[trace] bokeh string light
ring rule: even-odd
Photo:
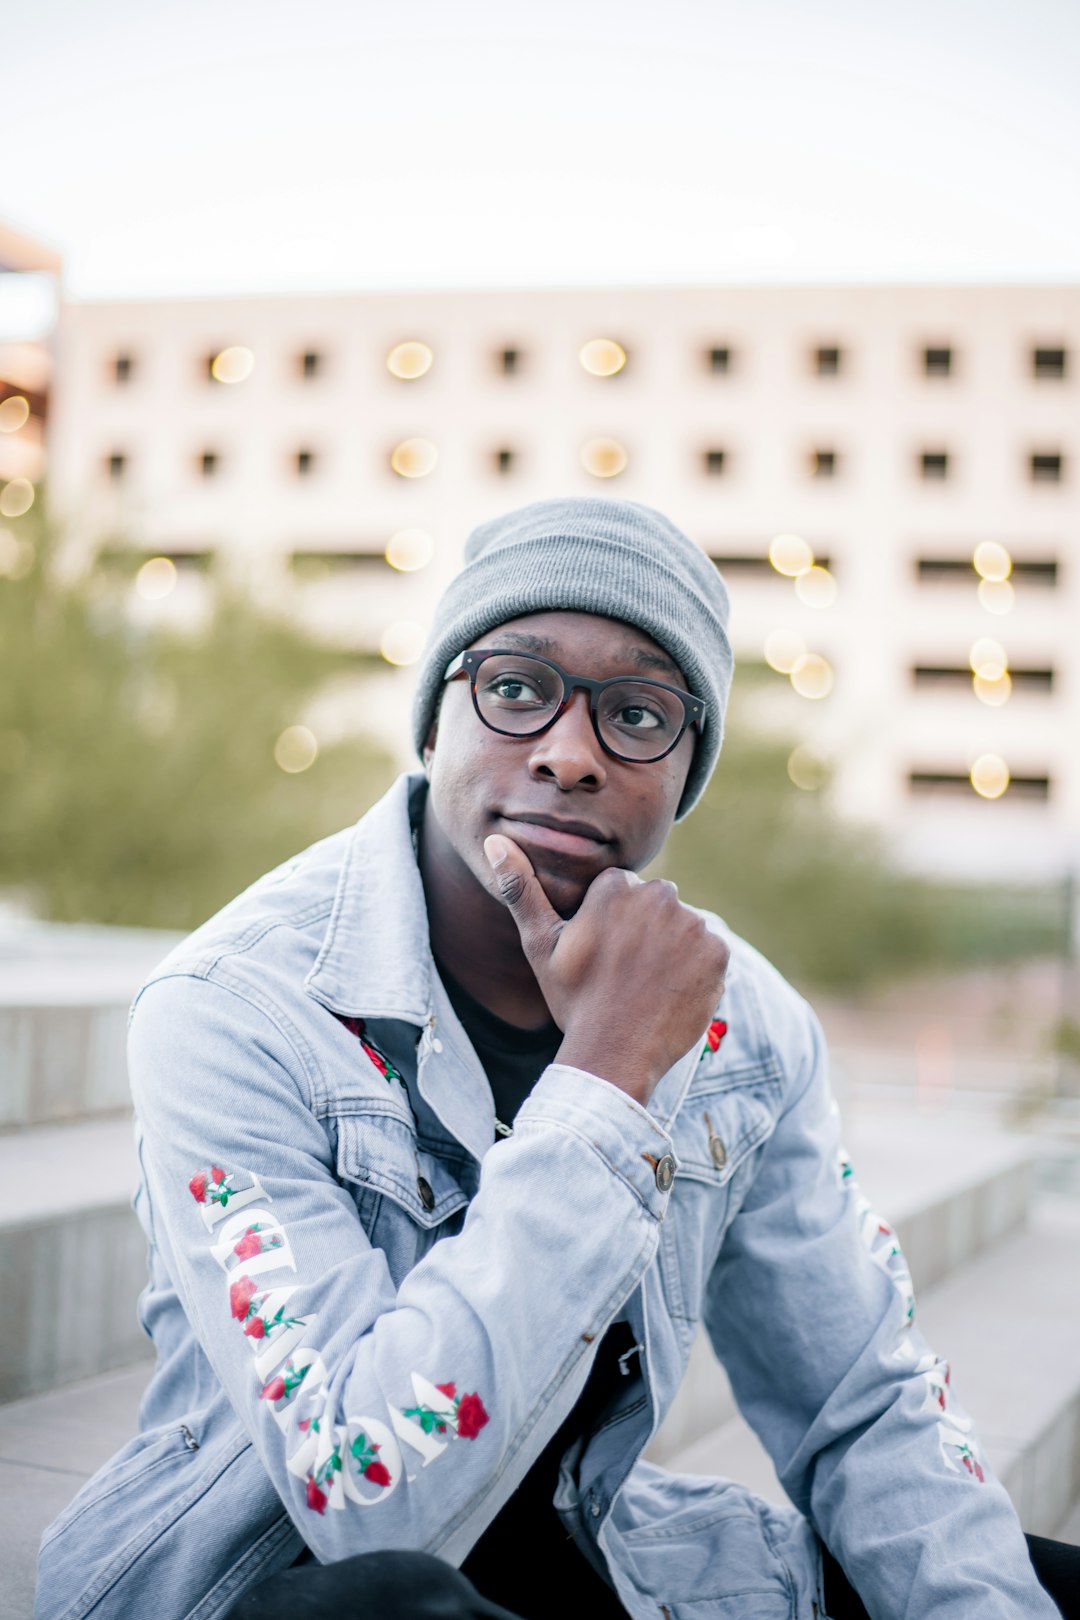
[[[764,645],[764,657],[769,666],[779,673],[789,675],[796,662],[807,652],[805,638],[796,631],[785,628],[776,628],[767,635]]]
[[[392,535],[386,546],[384,554],[387,562],[395,569],[402,572],[415,572],[426,566],[434,554],[434,544],[430,535],[421,529],[403,529]]]
[[[623,445],[616,440],[608,438],[598,438],[587,442],[582,448],[581,453],[582,464],[587,472],[596,477],[605,479],[615,477],[625,470],[628,463],[628,454]]]
[[[0,515],[9,518],[24,516],[34,504],[35,492],[33,484],[26,478],[18,477],[9,481],[0,493]]]
[[[30,416],[30,407],[25,397],[20,395],[11,395],[0,402],[0,432],[13,433],[21,429]]]
[[[177,569],[172,559],[164,556],[159,556],[147,560],[139,569],[135,579],[135,587],[137,594],[145,600],[154,601],[163,599],[170,595],[174,589],[177,581]]]
[[[380,653],[385,661],[396,666],[407,666],[416,662],[422,654],[426,639],[426,633],[423,626],[411,620],[399,620],[389,625],[384,632],[380,644]]]
[[[596,338],[585,343],[579,353],[579,361],[585,371],[596,377],[605,378],[613,376],[622,371],[627,362],[627,355],[622,345],[608,338]]]
[[[400,477],[412,479],[427,477],[434,469],[438,460],[438,450],[432,442],[424,438],[417,437],[404,440],[395,447],[390,456],[390,464],[393,471]]]
[[[274,759],[279,768],[287,774],[298,774],[311,767],[318,755],[318,742],[313,732],[305,725],[292,725],[280,733],[274,747]]]
[[[413,339],[397,344],[388,354],[386,362],[387,368],[393,376],[406,381],[417,380],[426,375],[431,368],[434,360],[434,353],[427,344]]]
[[[794,582],[795,594],[803,604],[818,609],[825,609],[833,605],[837,596],[837,585],[834,576],[825,567],[815,564],[796,576]]]
[[[800,696],[812,700],[821,700],[829,695],[834,686],[834,673],[830,664],[822,655],[808,652],[800,656],[792,666],[789,676],[792,687]]]
[[[231,385],[243,382],[251,375],[255,365],[255,354],[247,347],[237,345],[227,347],[219,352],[211,363],[210,369],[213,379],[219,383]]]
[[[815,565],[814,553],[807,541],[800,536],[789,533],[783,533],[776,536],[769,545],[768,555],[770,564],[778,572],[788,577],[796,578],[809,572]]]
[[[970,770],[970,780],[975,792],[985,799],[998,799],[1005,793],[1010,781],[1010,772],[1003,758],[993,753],[985,753],[977,758],[973,763]]]

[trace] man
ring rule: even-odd
[[[868,1217],[840,1151],[820,1032],[807,1006],[758,955],[663,884],[636,878],[703,791],[718,754],[731,668],[725,588],[702,551],[658,513],[626,502],[543,501],[480,528],[439,610],[420,676],[414,726],[425,774],[403,779],[355,828],[319,844],[248,890],[169,957],[136,999],[129,1043],[142,1178],[135,1204],[149,1239],[150,1281],[140,1309],[159,1356],[134,1441],[97,1475],[45,1537],[40,1564],[39,1620],[302,1615],[737,1615],[743,1620],[854,1615],[1047,1620],[1057,1612],[1034,1575],[1021,1530],[938,1361],[913,1329],[909,1278],[890,1232]],[[772,1508],[732,1482],[674,1477],[638,1459],[676,1392],[698,1321],[704,1320],[743,1410],[767,1443],[795,1509]]]

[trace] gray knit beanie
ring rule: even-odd
[[[691,691],[709,705],[676,818],[682,819],[700,798],[718,758],[734,662],[727,632],[729,606],[726,588],[714,565],[698,545],[658,511],[637,503],[592,496],[538,501],[478,526],[465,542],[465,565],[442,595],[423,657],[413,709],[413,738],[421,753],[437,706],[447,664],[486,630],[520,616],[551,610],[581,611],[611,618],[644,631],[676,661]]]

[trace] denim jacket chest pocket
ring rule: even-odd
[[[677,1165],[672,1194],[661,1236],[660,1255],[665,1290],[672,1316],[693,1325],[700,1318],[705,1286],[726,1232],[749,1188],[762,1152],[775,1127],[780,1107],[781,1079],[774,1064],[764,1061],[728,1070],[714,1060],[692,1082],[671,1130]]]
[[[335,1116],[337,1177],[352,1190],[361,1223],[373,1246],[383,1250],[395,1285],[400,1287],[407,1274],[439,1238],[457,1233],[474,1190],[479,1169],[461,1146],[446,1140],[428,1140],[418,1135],[413,1123],[395,1112],[375,1106]]]

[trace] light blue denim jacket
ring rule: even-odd
[[[132,1014],[129,1052],[141,1177],[134,1204],[149,1241],[150,1280],[139,1307],[158,1356],[136,1437],[85,1486],[42,1541],[38,1620],[211,1620],[308,1548],[323,1563],[375,1548],[418,1548],[460,1563],[579,1397],[604,1329],[623,1315],[640,1346],[636,1372],[564,1459],[555,1505],[634,1617],[822,1620],[820,1533],[877,1619],[1040,1620],[1057,1612],[1035,1580],[1017,1521],[937,1360],[912,1326],[910,1279],[892,1232],[867,1208],[841,1152],[819,1027],[806,1004],[753,949],[733,937],[722,1040],[696,1042],[643,1108],[606,1081],[557,1063],[545,1070],[507,1139],[495,1139],[491,1090],[434,970],[412,828],[426,785],[406,776],[360,822],[263,878],[178,948],[139,992]],[[727,1369],[740,1407],[766,1444],[795,1509],[773,1508],[736,1483],[674,1475],[639,1459],[674,1397],[700,1319]],[[362,1040],[334,1014],[365,1020]]]

